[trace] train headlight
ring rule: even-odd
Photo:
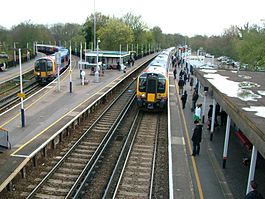
[[[144,93],[140,96],[143,98],[145,98],[145,94]]]

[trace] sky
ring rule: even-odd
[[[177,33],[191,37],[195,35],[205,35],[209,36],[216,35],[220,35],[232,25],[242,26],[248,22],[252,24],[264,25],[265,21],[265,0],[181,0],[165,0],[161,1],[155,0],[79,0],[72,1],[68,0],[47,0],[43,1],[29,0],[2,0],[0,9],[0,25],[6,28],[10,29],[13,25],[17,25],[22,22],[29,21],[35,24],[42,24],[46,25],[58,23],[74,23],[83,24],[88,16],[94,13],[94,1],[96,12],[100,12],[105,15],[120,17],[130,12],[134,15],[141,16],[142,21],[150,28],[155,26],[159,26],[163,33]]]

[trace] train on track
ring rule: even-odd
[[[37,47],[38,51],[47,54],[47,56],[46,57],[42,57],[36,60],[34,64],[34,75],[37,81],[43,84],[48,83],[55,79],[57,77],[58,71],[59,69],[59,73],[66,69],[69,64],[69,50],[65,48],[56,46],[38,44]],[[57,52],[60,57],[61,63],[59,67],[57,66],[55,56]]]
[[[162,111],[167,109],[168,93],[168,68],[171,62],[172,50],[173,52],[174,48],[170,48],[161,52],[147,67],[137,78],[137,89],[136,94],[138,107],[145,110],[149,110]]]

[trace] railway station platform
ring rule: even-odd
[[[170,178],[170,187],[171,195],[175,198],[221,198],[244,198],[248,174],[249,167],[242,164],[242,158],[246,157],[246,154],[237,138],[235,134],[231,133],[229,149],[231,153],[227,161],[227,169],[222,169],[222,153],[225,134],[225,127],[221,126],[217,127],[214,132],[214,139],[210,142],[210,134],[205,123],[203,127],[203,138],[200,155],[195,157],[191,156],[192,143],[190,139],[194,128],[193,119],[193,112],[191,112],[191,99],[193,91],[189,85],[184,86],[188,93],[188,99],[184,110],[181,106],[180,96],[178,93],[178,80],[174,80],[172,71],[170,71],[169,79],[170,97],[169,101],[170,125],[171,132],[170,137],[171,153]],[[80,74],[80,70],[76,67],[73,71],[73,94],[69,93],[69,77],[61,81],[61,90],[57,91],[56,84],[51,84],[43,91],[38,100],[35,99],[28,102],[30,105],[26,105],[26,126],[23,130],[20,126],[19,109],[9,114],[17,115],[8,120],[9,116],[5,117],[1,115],[0,125],[9,130],[12,150],[0,154],[0,190],[7,185],[6,183],[20,171],[20,168],[29,161],[31,154],[50,136],[43,133],[45,128],[52,125],[64,115],[72,116],[76,113],[72,110],[90,97],[100,92],[101,88],[106,86],[116,79],[124,75],[123,71],[111,70],[106,70],[104,76],[100,77],[100,83],[94,83],[94,76],[89,75],[91,70],[85,70],[88,84],[81,86]],[[264,180],[264,162],[260,161],[256,172],[257,180],[259,183],[259,190],[264,196],[265,185]],[[140,59],[135,62],[135,66],[126,70],[129,71],[144,61]],[[210,96],[208,96],[206,108],[206,113],[212,100]],[[203,103],[203,99],[201,95],[197,103]],[[232,133],[236,129],[231,129]],[[11,189],[15,188],[10,185]],[[0,75],[0,83],[2,79]]]
[[[214,128],[213,139],[211,139],[211,133],[206,122],[209,105],[212,105],[213,99],[212,95],[207,95],[205,107],[205,119],[203,125],[203,136],[201,144],[200,156],[191,156],[192,152],[192,144],[191,137],[195,126],[193,123],[193,117],[194,113],[191,111],[193,88],[191,88],[188,81],[184,88],[188,94],[188,98],[185,109],[182,109],[181,101],[178,92],[178,79],[174,80],[173,74],[170,74],[170,96],[171,134],[172,156],[172,179],[174,198],[245,198],[250,168],[250,162],[247,164],[243,163],[245,158],[250,158],[251,153],[246,146],[238,137],[237,132],[238,130],[235,123],[231,122],[231,125],[229,141],[228,154],[226,161],[227,163],[224,169],[223,164],[224,158],[223,154],[226,131],[226,125],[221,125],[220,116],[218,116],[219,125]],[[265,171],[264,166],[265,162],[263,158],[258,158],[255,174],[255,179],[259,186],[258,191],[265,197],[265,185],[264,181]],[[202,87],[197,104],[204,104],[204,92]],[[180,68],[177,69],[179,74]]]
[[[75,109],[81,106],[85,103],[91,103],[105,91],[103,89],[108,90],[113,83],[117,82],[125,76],[130,70],[134,70],[138,66],[143,64],[156,55],[152,54],[144,58],[135,61],[134,66],[127,68],[127,73],[116,70],[105,70],[103,75],[101,74],[99,78],[99,82],[95,82],[95,76],[90,75],[91,71],[90,69],[84,69],[85,73],[86,84],[82,86],[80,76],[80,70],[77,66],[77,60],[73,59],[72,63],[72,86],[73,84],[72,93],[70,93],[69,88],[69,74],[61,75],[60,88],[58,91],[57,82],[52,83],[45,87],[32,99],[30,97],[24,102],[25,116],[25,127],[21,129],[20,108],[19,106],[4,114],[0,114],[1,119],[0,124],[1,127],[8,130],[10,144],[12,149],[0,154],[0,193],[5,187],[9,187],[12,191],[13,187],[9,182],[17,175],[24,175],[23,171],[20,171],[27,163],[42,144],[46,142],[58,129],[54,129],[46,132],[48,128],[55,127],[60,128],[60,124],[64,120],[71,120],[76,114]],[[14,68],[12,75],[13,76],[17,73],[16,68]],[[0,79],[2,82],[2,76]]]

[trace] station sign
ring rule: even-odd
[[[16,95],[20,98],[24,98],[22,99],[26,98],[26,94],[24,93],[19,93]]]

